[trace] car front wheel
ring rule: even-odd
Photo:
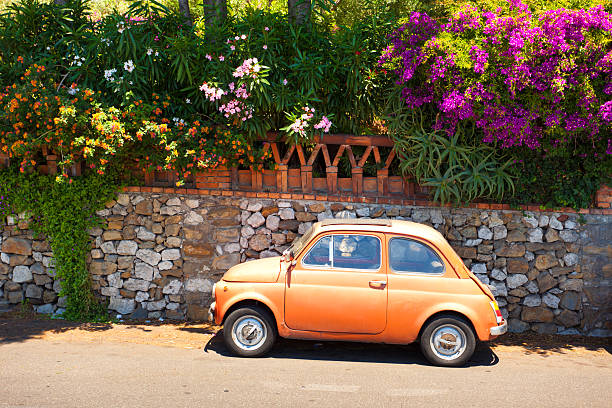
[[[432,321],[427,325],[422,333],[420,341],[421,349],[426,358],[433,364],[441,366],[451,366],[455,367],[464,365],[473,354],[475,349],[476,340],[473,331],[468,323],[463,319],[453,316],[440,316]]]
[[[224,339],[227,346],[233,353],[243,357],[258,357],[264,355],[270,350],[274,343],[276,338],[276,332],[273,319],[266,310],[256,307],[243,307],[232,312],[227,318],[224,325]]]

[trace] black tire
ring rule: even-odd
[[[224,324],[223,332],[225,344],[231,352],[239,356],[246,357],[259,357],[265,355],[271,348],[274,344],[277,336],[275,323],[274,319],[269,312],[261,308],[254,306],[247,306],[233,311],[227,318]],[[241,329],[235,325],[243,325]],[[251,345],[247,343],[255,342]]]
[[[464,319],[456,316],[442,315],[429,322],[423,331],[420,340],[421,350],[428,361],[435,365],[449,367],[463,366],[470,359],[474,352],[476,344],[476,339],[473,331],[469,323]]]

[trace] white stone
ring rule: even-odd
[[[278,230],[279,225],[280,221],[280,217],[275,215],[269,215],[266,220],[266,226],[269,230],[274,231]]]
[[[539,292],[539,288],[536,282],[536,281],[531,280],[533,281],[529,281],[526,285],[524,285],[527,290],[531,293],[537,293]]]
[[[543,232],[541,228],[533,228],[535,229],[530,229],[528,235],[529,242],[535,243],[539,243],[543,242],[542,240],[543,236]]]
[[[291,207],[291,203],[287,202],[278,202],[277,205],[279,208],[289,208]]]
[[[202,223],[203,221],[203,217],[199,214],[194,211],[190,211],[187,215],[184,220],[184,224],[187,225],[198,225]]]
[[[538,226],[540,227],[544,227],[548,226],[549,222],[549,217],[546,215],[540,215],[538,222]]]
[[[577,225],[573,220],[567,219],[564,224],[565,229],[576,229]]]
[[[362,208],[358,208],[356,211],[356,215],[360,217],[369,217],[370,215],[370,211],[369,207],[364,207]]]
[[[332,213],[329,209],[328,209],[323,212],[317,214],[317,219],[319,222],[328,219],[333,219],[334,217]]]
[[[173,248],[177,248],[181,246],[181,238],[174,236],[169,236],[171,237],[167,237],[165,243],[167,247]]]
[[[573,266],[577,264],[579,258],[577,254],[573,253],[568,253],[564,255],[563,259],[567,267],[568,266]]]
[[[180,293],[183,286],[182,282],[179,280],[171,280],[163,289],[163,293],[166,294],[172,295],[176,295]]]
[[[508,294],[506,286],[504,282],[494,280],[490,283],[496,288],[496,296],[507,296]]]
[[[414,209],[412,213],[412,219],[416,222],[417,222],[421,223],[429,220],[430,219],[430,215],[428,210],[422,209]]]
[[[117,253],[116,250],[114,243],[112,241],[108,241],[101,244],[100,249],[106,254],[115,254]]]
[[[523,218],[523,219],[531,228],[535,228],[538,227],[539,223],[537,219],[532,215],[530,215],[528,216]]]
[[[264,224],[266,220],[260,212],[256,212],[249,217],[246,222],[253,228],[257,228]]]
[[[13,282],[19,283],[28,282],[32,281],[32,274],[29,267],[23,265],[19,265],[14,267],[13,272],[13,279],[12,277]]]
[[[175,302],[171,302],[166,305],[166,309],[169,310],[177,310],[179,308],[179,304]]]
[[[493,238],[493,234],[491,230],[487,227],[483,225],[478,230],[478,238],[480,238],[484,240],[490,240]]]
[[[502,225],[498,225],[493,228],[494,238],[492,239],[496,240],[503,239],[507,237],[507,230],[506,226]]]
[[[251,226],[247,225],[241,228],[241,236],[248,239],[249,238],[255,234],[255,232],[253,228]]]
[[[185,202],[188,207],[192,209],[197,208],[199,205],[199,200],[195,199],[187,199]]]
[[[170,261],[162,261],[157,266],[160,271],[163,271],[172,269],[173,265],[174,264]]]
[[[506,279],[507,275],[505,272],[500,269],[496,268],[494,268],[491,272],[491,276],[492,278],[500,281],[504,281]]]
[[[116,297],[111,297],[108,309],[116,311],[121,314],[130,314],[134,311],[135,303],[133,299],[127,299]]]
[[[154,241],[156,237],[156,235],[152,232],[143,227],[139,227],[138,230],[137,234],[137,238],[143,241]]]
[[[528,278],[523,274],[512,274],[507,277],[506,282],[509,289],[514,289],[521,286],[522,285],[527,282],[528,282]]]
[[[488,222],[488,226],[491,230],[492,229],[496,227],[504,225],[503,224],[503,220],[500,218],[499,217],[497,213],[493,213],[490,218],[489,216]]]
[[[129,278],[129,279],[125,280],[123,286],[123,288],[128,290],[135,291],[146,291],[148,290],[150,286],[150,282],[145,280]]]
[[[486,274],[487,272],[486,264],[480,263],[476,263],[471,266],[471,272],[475,274]]]
[[[312,223],[310,222],[304,222],[306,223],[301,223],[298,227],[298,234],[302,235],[306,233],[312,226]]]
[[[431,221],[433,224],[444,224],[444,219],[440,210],[435,210],[435,209],[430,211],[430,215]]]
[[[465,246],[471,247],[472,246],[477,246],[481,244],[482,243],[482,239],[467,239],[465,243]]]
[[[138,244],[134,241],[127,240],[123,240],[119,242],[119,243],[116,251],[118,255],[131,255],[131,256],[135,255],[138,249]]]
[[[115,273],[107,276],[107,278],[109,286],[116,288],[122,288],[123,282],[121,278],[121,274],[119,271]]]
[[[530,307],[536,307],[541,305],[541,299],[539,295],[535,294],[531,294],[526,296],[523,300],[523,305]]]
[[[153,274],[154,272],[153,267],[143,262],[139,262],[135,263],[134,273],[137,278],[142,279],[147,281],[151,281],[153,278]]]
[[[167,250],[163,250],[161,254],[163,262],[164,261],[172,261],[177,260],[181,258],[180,250],[178,249],[165,249]]]
[[[577,232],[573,230],[563,230],[559,232],[559,234],[560,238],[565,242],[575,242],[578,240],[579,236]]]
[[[542,302],[547,306],[553,309],[557,309],[560,302],[560,298],[548,292],[542,296]]]
[[[258,202],[253,202],[249,203],[246,209],[247,211],[252,212],[259,212],[263,208],[263,204],[261,202],[257,201]]]
[[[557,230],[563,230],[563,224],[554,216],[550,218],[549,223],[550,227]]]
[[[54,311],[54,305],[52,304],[45,304],[36,307],[36,312],[40,314],[52,314]]]
[[[8,254],[4,253],[0,253],[0,260],[2,263],[9,264],[10,262],[10,258]]]
[[[135,301],[141,303],[149,299],[149,294],[148,292],[138,291],[135,296]]]
[[[120,296],[120,292],[118,288],[112,287],[108,286],[110,287],[103,287],[100,289],[100,293],[104,296],[111,297],[115,296]]]
[[[209,279],[199,278],[190,278],[185,281],[185,290],[191,292],[195,292],[210,293],[212,289],[213,285],[213,281]]]
[[[531,261],[535,259],[535,254],[533,252],[527,251],[526,251],[524,256],[527,261]]]
[[[180,213],[181,209],[181,207],[179,206],[163,206],[162,208],[161,206],[160,213],[161,215],[165,215],[172,216],[177,214]]]
[[[240,201],[239,206],[241,210],[246,210],[249,204],[249,201],[246,199],[244,199]]]
[[[248,239],[244,237],[241,237],[239,242],[240,242],[241,249],[242,248],[248,248]]]
[[[335,216],[336,219],[351,219],[356,218],[356,213],[351,211],[346,210],[342,210],[342,211],[337,212]]]
[[[104,209],[96,212],[96,213],[98,216],[103,218],[108,216],[111,215],[111,210],[109,209]]]
[[[265,250],[260,253],[260,259],[274,257],[279,256],[279,255],[276,251],[270,250]]]
[[[475,275],[483,284],[488,285],[490,281],[488,276],[485,274],[475,274]]]
[[[164,309],[167,303],[165,299],[161,300],[147,303],[147,310],[150,311],[158,311]]]
[[[239,252],[241,248],[240,244],[236,243],[229,243],[225,245],[224,250],[227,253],[232,253]]]
[[[155,266],[159,263],[161,259],[161,255],[158,253],[152,250],[148,249],[139,249],[136,253],[136,257],[146,263],[150,265]]]
[[[290,220],[295,219],[295,213],[293,209],[291,208],[280,208],[278,212],[279,215],[282,220]]]
[[[166,203],[167,206],[179,206],[181,205],[181,201],[180,198],[176,197],[172,197],[174,198],[170,198]]]

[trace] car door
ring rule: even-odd
[[[285,323],[290,329],[310,331],[347,333],[374,334],[382,332],[386,325],[387,293],[386,268],[382,258],[385,244],[384,234],[347,232],[336,232],[319,235],[297,260],[296,264],[287,275],[285,290]]]
[[[413,237],[387,234],[387,241],[388,301],[389,325],[395,327],[401,327],[404,335],[410,338],[417,338],[420,327],[414,324],[416,320],[432,307],[446,299],[452,299],[456,291],[457,279],[450,279],[456,276],[445,260],[433,245],[423,240]]]

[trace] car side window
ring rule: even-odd
[[[346,269],[367,270],[378,270],[381,265],[381,241],[376,237],[367,235],[351,234],[336,234],[324,236],[318,240],[304,257],[301,263],[305,266],[326,267]]]
[[[318,240],[318,241],[310,250],[307,255],[303,258],[302,263],[308,266],[324,266],[328,267],[331,266],[330,254],[330,250],[331,236],[325,236]]]
[[[428,246],[420,242],[414,240],[402,238],[391,238],[389,245],[389,265],[394,272],[401,273],[413,273],[436,274],[440,274],[444,272],[444,264],[436,252]]]
[[[377,237],[365,235],[353,234],[345,235],[333,235],[333,255],[332,266],[336,268],[367,270],[377,270],[380,268],[381,248],[380,241]]]

